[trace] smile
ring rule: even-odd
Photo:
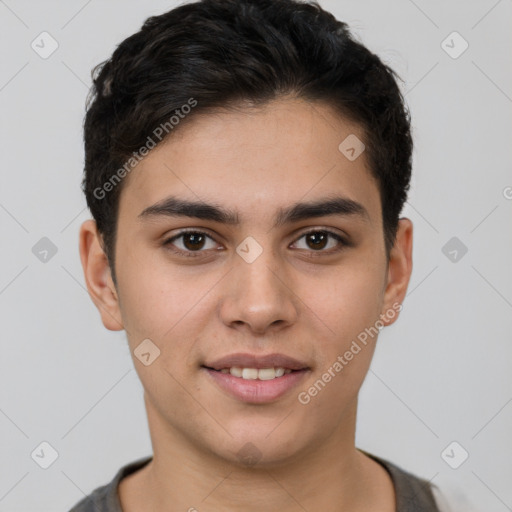
[[[264,368],[260,369],[254,368],[244,368],[235,366],[230,368],[224,368],[220,370],[214,370],[219,371],[224,374],[229,374],[235,377],[247,380],[270,380],[281,377],[284,375],[292,372],[292,370],[280,367],[276,368]]]

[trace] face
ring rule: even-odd
[[[397,243],[387,262],[378,185],[369,172],[364,152],[355,160],[347,158],[337,147],[351,134],[363,140],[361,128],[340,118],[327,105],[282,99],[257,110],[232,111],[197,117],[150,153],[127,177],[121,194],[115,254],[117,287],[113,287],[90,224],[82,227],[81,252],[89,288],[108,329],[125,328],[136,369],[144,387],[150,423],[159,423],[159,435],[189,441],[191,446],[235,463],[252,449],[261,464],[278,464],[315,451],[334,432],[349,438],[353,435],[357,394],[370,364],[379,327],[394,322],[410,276],[410,224],[402,220]],[[273,378],[272,366],[285,368],[286,374]]]

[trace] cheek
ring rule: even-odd
[[[127,331],[148,337],[163,340],[184,319],[195,310],[205,293],[213,284],[213,280],[206,276],[201,277],[190,275],[190,271],[163,264],[161,259],[151,259],[152,254],[148,254],[147,258],[142,255],[132,254],[119,261],[117,272],[121,302],[121,312]]]
[[[330,344],[341,349],[347,342],[372,325],[379,319],[383,301],[384,268],[362,262],[344,267],[340,267],[320,280],[316,277],[309,282],[304,284],[304,294],[306,289],[310,290],[305,296],[307,305],[324,324],[331,340]]]
[[[319,364],[315,377],[314,389],[305,390],[310,397],[322,394],[317,401],[317,407],[329,407],[330,399],[337,403],[346,403],[355,397],[370,365],[379,331],[378,329],[383,297],[384,267],[367,263],[362,258],[359,262],[345,267],[341,266],[326,279],[321,282],[315,278],[315,286],[310,286],[311,291],[307,296],[306,302],[325,327],[324,334],[318,338],[317,353]]]
[[[222,275],[215,273],[195,273],[189,268],[177,268],[160,264],[142,264],[143,259],[139,257],[137,265],[132,258],[127,258],[120,267],[118,276],[121,301],[121,311],[131,351],[134,356],[134,363],[141,379],[147,389],[158,393],[158,388],[174,389],[173,393],[180,393],[179,386],[172,376],[174,376],[181,382],[188,379],[197,369],[197,335],[214,319],[216,302],[212,300],[214,290]],[[141,342],[148,338],[153,341],[160,351],[158,357],[151,366],[145,367],[136,360],[134,352]]]

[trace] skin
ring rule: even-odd
[[[148,337],[162,353],[149,367],[132,357],[145,391],[145,402],[154,455],[152,463],[120,482],[119,493],[123,511],[184,511],[193,508],[206,512],[226,510],[333,511],[395,511],[393,484],[384,468],[355,448],[357,395],[371,363],[376,336],[305,406],[298,401],[297,394],[309,388],[350,346],[353,339],[404,300],[412,268],[412,222],[401,218],[396,243],[386,258],[378,184],[369,172],[364,154],[350,162],[337,148],[350,133],[364,140],[361,128],[334,113],[328,105],[284,97],[261,108],[197,116],[151,152],[127,177],[120,197],[117,241],[115,251],[117,284],[116,288],[93,220],[83,222],[80,233],[80,253],[88,290],[108,330],[126,330],[131,352]],[[297,388],[269,404],[243,403],[227,395],[215,385],[199,365],[234,352],[283,353],[306,362],[311,369]],[[188,200],[202,200],[238,212],[240,222],[237,226],[190,218],[164,216],[143,220],[138,217],[144,209],[171,195]],[[323,216],[273,228],[275,212],[297,202],[325,199],[336,193],[364,205],[368,216],[346,215]],[[194,228],[208,234],[200,257],[178,256],[163,242],[184,228]],[[321,249],[302,235],[311,228],[347,235],[352,245],[345,246],[332,239]],[[248,235],[256,239],[264,251],[253,263],[246,263],[235,250]],[[249,441],[259,450],[261,459],[253,466],[244,465],[237,452]],[[195,249],[189,238],[174,240],[176,249]],[[384,317],[384,326],[395,322],[397,315]]]

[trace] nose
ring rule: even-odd
[[[283,329],[295,323],[298,316],[299,300],[293,292],[293,286],[282,264],[270,250],[264,251],[256,260],[250,263],[245,261],[236,254],[233,268],[227,277],[226,288],[221,299],[220,313],[222,321],[229,327],[241,330],[245,329],[254,334],[265,334]]]

